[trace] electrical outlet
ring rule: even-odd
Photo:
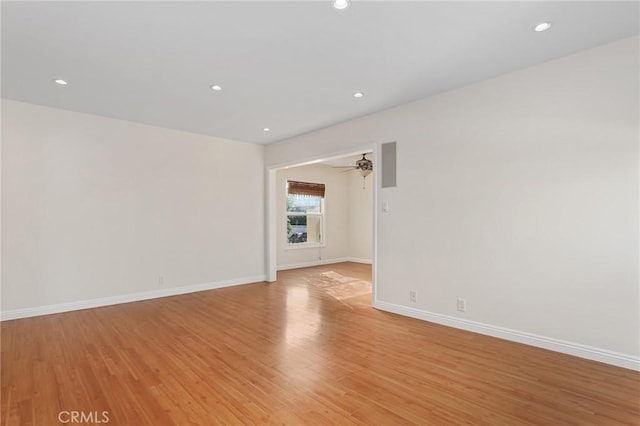
[[[163,276],[159,276],[158,278],[158,282],[160,286],[164,285],[164,278]]]
[[[409,294],[409,298],[411,302],[417,302],[417,295],[416,291],[410,291]]]
[[[467,304],[466,299],[459,299],[461,298],[457,299],[457,310],[461,312],[466,312],[467,306]]]

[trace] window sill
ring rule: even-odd
[[[283,249],[288,250],[306,249],[313,248],[321,248],[326,247],[326,243],[300,243],[296,244],[286,244],[285,248]]]

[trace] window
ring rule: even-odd
[[[323,184],[292,181],[287,181],[287,206],[286,210],[287,230],[287,245],[291,247],[296,245],[315,246],[324,244],[324,226],[325,222],[324,213],[324,207],[325,185]]]

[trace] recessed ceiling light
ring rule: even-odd
[[[212,85],[210,86],[211,90],[216,91],[221,91],[222,89],[223,88],[219,85]]]
[[[57,84],[61,85],[65,85],[69,84],[64,80],[60,79],[54,79],[54,82]]]
[[[267,127],[266,127],[264,128],[263,129],[264,132],[269,132],[271,129]]]
[[[538,32],[542,32],[546,31],[551,28],[552,25],[551,22],[541,22],[535,26],[534,31]]]
[[[354,98],[361,98],[365,95],[361,92],[355,92],[353,95]]]
[[[333,8],[337,9],[338,10],[343,10],[349,7],[350,5],[350,1],[348,0],[333,0],[332,3]]]

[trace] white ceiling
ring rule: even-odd
[[[242,141],[268,143],[286,138],[589,48],[639,33],[639,2],[367,2],[355,0],[347,10],[336,11],[326,2],[2,2],[2,97]],[[554,21],[552,29],[544,33],[532,32],[533,25],[546,20]],[[68,80],[68,86],[58,86],[51,81],[56,77]],[[221,84],[224,90],[215,93],[208,88],[212,84]],[[365,98],[353,99],[353,92],[364,91]]]
[[[321,163],[332,167],[344,167],[349,166],[354,167],[356,166],[356,162],[362,158],[362,154],[355,155],[351,155],[337,158],[333,158],[321,161]],[[368,159],[372,159],[372,156],[370,152],[368,152],[366,158]]]

